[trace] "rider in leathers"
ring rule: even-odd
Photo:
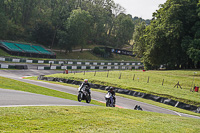
[[[88,83],[88,79],[85,79],[81,86],[82,89],[83,86],[87,86],[86,92],[87,91],[89,95],[91,94],[90,89],[90,84]]]
[[[114,88],[113,87],[109,87],[108,90],[108,92],[110,92],[112,96],[111,101],[111,103],[114,103],[114,105],[116,101]]]

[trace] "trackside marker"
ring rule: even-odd
[[[23,79],[29,77],[33,77],[31,76],[26,76],[22,77],[19,78]]]
[[[120,108],[124,109],[125,108],[117,105],[114,106]],[[100,101],[97,102],[104,103],[106,102]]]
[[[124,109],[125,108],[117,105],[114,106],[120,108]]]

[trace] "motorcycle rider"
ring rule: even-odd
[[[82,87],[86,86],[87,89],[86,90],[90,96],[91,91],[90,93],[90,84],[88,83],[88,79],[84,79],[84,81],[81,86],[81,90],[82,88]]]
[[[137,105],[133,108],[136,110],[141,110],[143,109],[139,106],[141,105]]]
[[[114,105],[116,101],[114,88],[113,87],[109,87],[108,90],[108,92],[110,92],[112,96],[111,99],[111,103],[114,103]]]

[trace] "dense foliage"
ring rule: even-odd
[[[147,69],[157,69],[161,65],[163,65],[170,69],[189,68],[200,68],[200,0],[167,0],[165,4],[160,5],[160,9],[155,12],[151,21],[136,17],[132,18],[132,16],[124,13],[124,8],[117,4],[112,0],[0,0],[0,40],[13,40],[39,43],[48,47],[56,47],[66,51],[71,51],[73,47],[79,46],[81,49],[90,43],[95,44],[120,48],[127,44],[134,44],[134,52],[138,57],[142,57],[144,64]]]
[[[124,45],[129,43],[132,38],[133,33],[134,29],[134,23],[132,19],[132,16],[124,14],[124,10],[121,6],[117,4],[112,0],[0,0],[0,40],[7,40],[33,42],[41,44],[50,47],[58,47],[67,51],[71,51],[72,47],[79,46],[82,48],[89,43],[93,43],[107,46],[108,45],[116,47],[121,47]]]
[[[148,27],[144,22],[135,28],[134,40],[136,44],[135,47],[135,51],[139,56],[143,57],[143,60],[147,69],[157,68],[161,65],[166,65],[166,67],[170,69],[185,68],[200,68],[200,0],[167,0],[167,2],[161,5],[159,10],[156,11],[153,15],[153,19]]]

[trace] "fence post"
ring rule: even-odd
[[[181,85],[179,84],[179,80],[178,83],[173,87],[177,86],[178,89],[178,86],[182,89]]]
[[[121,72],[119,78],[120,80],[121,78]]]
[[[135,79],[135,75],[134,73],[133,80]]]
[[[107,78],[109,75],[109,71],[108,69]]]
[[[147,82],[148,84],[149,82],[149,76]]]
[[[96,72],[95,70],[94,76],[96,76]]]
[[[163,78],[162,87],[164,84],[164,80]]]

